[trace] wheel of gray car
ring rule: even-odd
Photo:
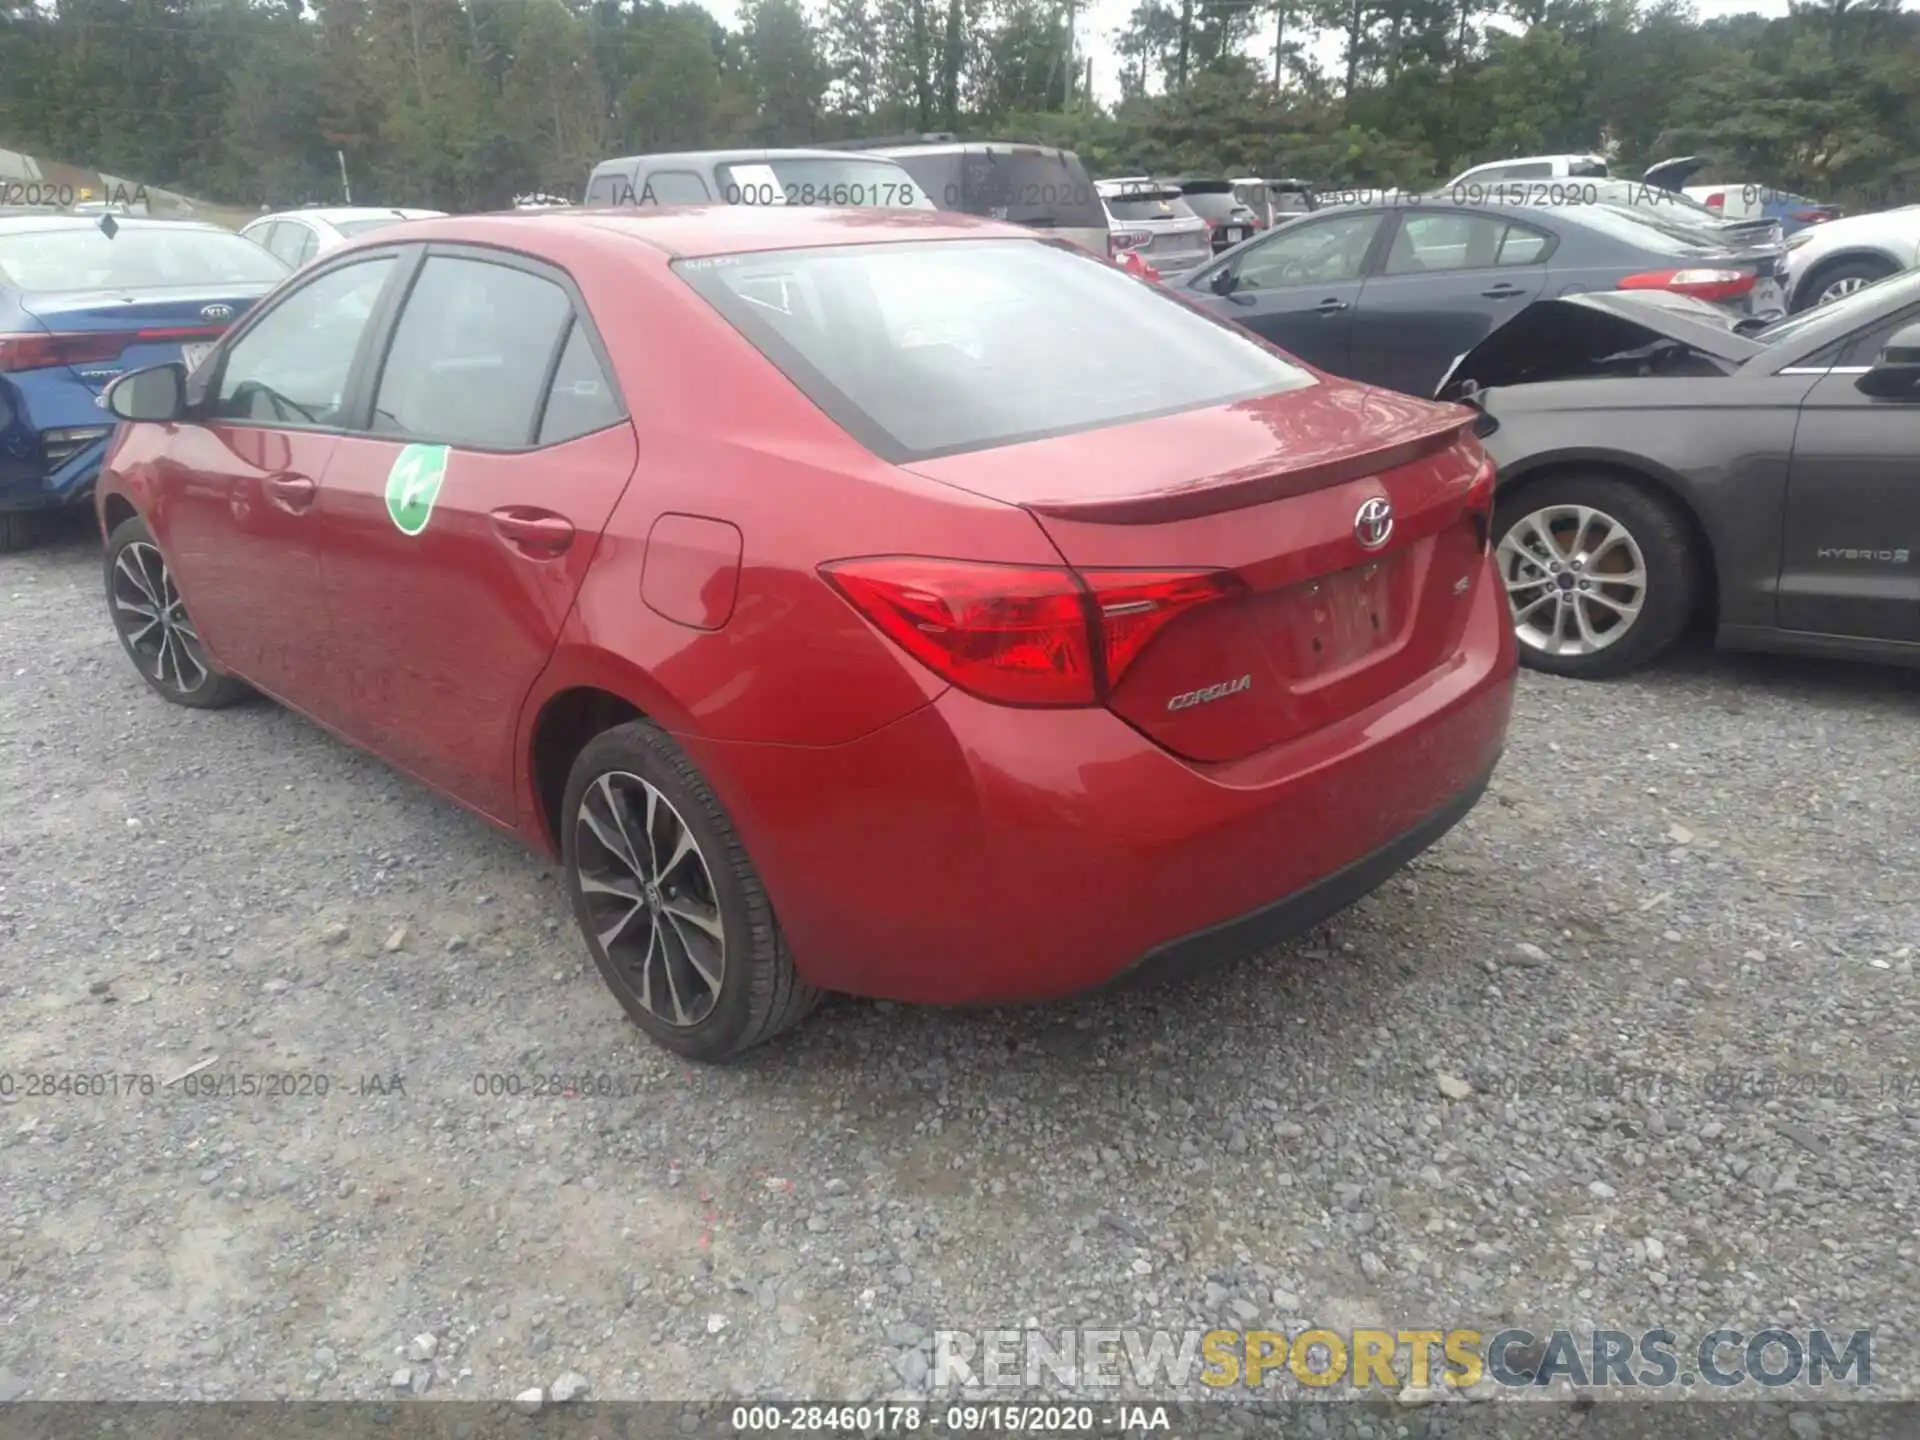
[[[1816,269],[1798,290],[1793,308],[1797,313],[1845,296],[1887,277],[1896,271],[1890,262],[1868,258],[1856,258],[1827,264]]]
[[[136,516],[124,520],[110,535],[105,554],[105,583],[110,617],[124,649],[147,684],[169,702],[191,708],[212,709],[231,705],[251,692],[245,683],[218,670],[206,655],[195,626],[176,587],[173,576],[145,522]]]
[[[1688,526],[1674,505],[1650,490],[1616,476],[1573,473],[1545,478],[1503,496],[1496,510],[1494,559],[1509,599],[1522,663],[1535,669],[1579,679],[1618,675],[1646,663],[1667,649],[1684,630],[1694,611],[1699,568]]]
[[[577,920],[602,976],[632,1020],[664,1047],[705,1063],[729,1060],[795,1024],[813,1009],[822,993],[798,976],[761,881],[721,804],[690,759],[665,732],[641,720],[606,730],[587,744],[573,764],[562,808],[562,855]]]

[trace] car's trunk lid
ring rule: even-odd
[[[20,305],[50,335],[62,337],[58,345],[72,373],[97,394],[122,373],[182,359],[196,359],[269,289],[269,285],[213,287],[204,286],[25,293]]]
[[[1455,398],[1473,389],[1613,373],[1608,364],[1612,357],[1627,356],[1661,344],[1679,344],[1735,367],[1765,350],[1764,345],[1734,329],[1735,318],[1719,306],[1682,295],[1648,292],[1583,294],[1536,301],[1455,361],[1435,392],[1443,398]]]
[[[1644,181],[1664,189],[1677,191],[1682,189],[1690,177],[1711,163],[1708,156],[1691,155],[1672,158],[1658,162],[1647,168],[1643,175]]]
[[[1110,708],[1160,745],[1195,761],[1228,761],[1300,736],[1379,701],[1446,661],[1456,648],[1466,612],[1463,600],[1481,566],[1484,523],[1465,510],[1483,459],[1465,411],[1325,377],[1308,388],[1127,425],[914,463],[914,472],[1026,508],[1099,597],[1105,571],[1218,570],[1231,576],[1229,594],[1179,614],[1156,634],[1112,688]],[[1378,501],[1387,502],[1391,523],[1376,546],[1362,544],[1361,534]]]

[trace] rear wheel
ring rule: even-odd
[[[1664,652],[1684,630],[1694,610],[1699,567],[1685,521],[1669,502],[1627,481],[1606,475],[1565,475],[1524,486],[1500,501],[1495,520],[1495,561],[1509,599],[1522,663],[1539,670],[1579,678],[1601,678],[1637,668]]]
[[[1800,292],[1794,311],[1800,312],[1853,293],[1894,273],[1896,267],[1885,261],[1861,258],[1824,266],[1814,272]]]
[[[121,523],[110,536],[105,554],[105,577],[109,614],[124,649],[147,684],[169,702],[191,708],[212,709],[231,705],[251,692],[244,682],[220,672],[207,657],[166,562],[143,520],[134,515]]]
[[[576,918],[603,977],[633,1021],[667,1049],[702,1062],[726,1061],[786,1030],[812,1010],[822,994],[798,976],[758,874],[719,802],[692,762],[664,732],[643,720],[606,730],[586,745],[573,765],[562,808],[563,859]]]

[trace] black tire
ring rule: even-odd
[[[18,552],[29,548],[37,541],[39,530],[31,514],[18,512],[0,513],[0,553]]]
[[[708,1064],[730,1060],[800,1022],[823,995],[798,976],[761,880],[725,811],[695,766],[663,730],[639,719],[603,732],[585,746],[572,766],[561,811],[561,837],[567,887],[582,934],[607,984],[633,1021],[657,1043],[681,1056]],[[656,872],[629,908],[625,893],[601,889],[601,878],[634,872],[600,836],[615,796],[621,796],[622,838],[636,855],[641,847],[631,833],[647,834],[638,805],[648,787],[666,806],[658,811],[648,848],[678,842],[674,824],[682,825],[696,848],[671,874],[656,862],[642,866]],[[670,897],[716,916],[721,929],[717,991],[692,966],[691,955],[703,937],[677,918],[686,911],[658,909]],[[688,1023],[676,1023],[649,1006],[642,993],[642,970],[649,990],[664,980],[674,1009],[687,1000]],[[628,920],[614,940],[623,950],[617,958],[600,937],[622,913]],[[643,959],[636,960],[642,925],[646,925]],[[582,818],[591,795],[594,810]],[[583,881],[583,864],[594,874]]]
[[[191,622],[170,583],[162,557],[158,576],[152,572],[153,557],[161,554],[144,520],[132,515],[111,533],[104,554],[104,576],[110,620],[130,660],[151,689],[173,704],[196,709],[216,709],[231,705],[253,693],[245,683],[219,670],[199,647]],[[132,610],[129,605],[145,606],[154,586],[175,597],[168,611],[174,618],[162,632],[177,649],[155,653],[143,648],[147,642],[140,637],[151,633],[145,612]]]
[[[1798,288],[1790,309],[1797,314],[1813,308],[1820,303],[1820,297],[1830,286],[1849,280],[1859,280],[1867,284],[1873,284],[1895,273],[1896,267],[1888,261],[1863,257],[1827,263],[1814,269]]]
[[[1674,502],[1639,484],[1613,475],[1569,473],[1523,484],[1498,499],[1494,525],[1494,557],[1514,610],[1521,663],[1538,671],[1576,678],[1597,679],[1619,675],[1643,666],[1667,650],[1689,625],[1698,605],[1701,566],[1687,521]],[[1525,625],[1520,612],[1561,583],[1556,576],[1536,588],[1516,590],[1515,582],[1546,573],[1546,566],[1524,567],[1515,527],[1557,507],[1587,507],[1620,525],[1641,553],[1645,578],[1637,613],[1601,647],[1582,653],[1552,653],[1534,639],[1547,622],[1529,616]],[[1596,595],[1576,602],[1602,623],[1622,612],[1600,601],[1602,595],[1631,599],[1630,587],[1592,580]],[[1591,552],[1595,568],[1585,573],[1594,577],[1618,569],[1622,546]],[[1597,545],[1598,522],[1577,538]],[[1570,610],[1565,622],[1571,639],[1576,618]],[[1578,524],[1577,518],[1562,532],[1571,537]],[[1560,605],[1557,594],[1548,609]]]

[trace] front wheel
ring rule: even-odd
[[[1684,630],[1694,611],[1698,566],[1687,524],[1671,503],[1629,481],[1606,475],[1565,475],[1525,485],[1501,500],[1496,513],[1494,558],[1511,606],[1521,662],[1530,668],[1575,678],[1602,678],[1637,668],[1664,652]]]
[[[169,702],[190,708],[211,709],[231,705],[250,693],[244,682],[220,672],[206,656],[196,628],[175,585],[173,576],[145,522],[135,515],[122,522],[110,535],[105,554],[105,577],[109,614],[123,647],[146,683]]]
[[[604,979],[632,1020],[659,1044],[702,1063],[729,1060],[799,1022],[817,1003],[822,993],[799,978],[755,868],[717,798],[687,756],[664,732],[642,720],[606,730],[586,745],[572,767],[562,809],[563,860],[577,921]]]

